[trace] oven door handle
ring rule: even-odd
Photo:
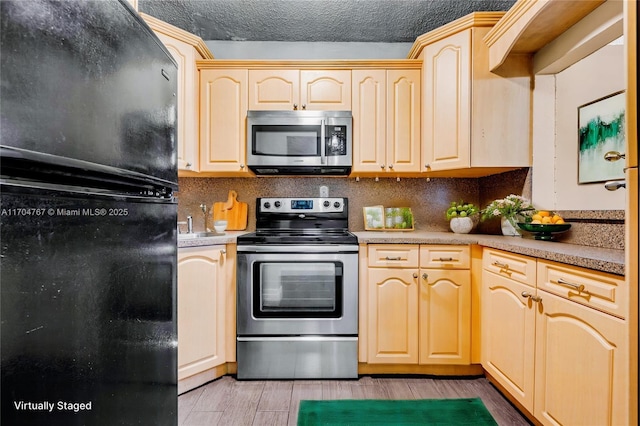
[[[324,335],[308,335],[304,336],[261,336],[255,337],[241,336],[237,336],[237,341],[306,341],[357,341],[359,337],[355,336],[346,336]]]
[[[321,143],[321,164],[324,165],[326,164],[326,131],[325,129],[326,123],[324,119],[322,119],[321,122],[321,137],[320,135]]]
[[[304,254],[308,253],[312,254],[319,253],[351,253],[358,252],[358,245],[325,245],[319,244],[317,245],[309,245],[305,246],[293,245],[237,245],[237,252],[250,253],[289,253]]]

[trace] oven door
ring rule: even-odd
[[[285,251],[273,253],[238,252],[237,295],[237,332],[239,336],[286,335],[357,335],[358,301],[358,252],[338,253],[302,253],[310,247],[293,247]]]

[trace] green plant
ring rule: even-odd
[[[515,194],[511,194],[503,199],[497,199],[493,201],[486,207],[482,211],[481,219],[486,220],[495,217],[504,217],[508,220],[515,226],[516,216],[526,216],[536,210],[527,198]]]
[[[445,214],[447,220],[450,220],[455,217],[470,217],[478,214],[481,211],[478,207],[471,203],[466,203],[463,201],[453,201],[450,205]]]

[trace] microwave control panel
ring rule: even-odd
[[[326,130],[326,137],[325,152],[326,156],[340,156],[347,155],[347,126],[328,125],[325,130]]]

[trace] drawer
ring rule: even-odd
[[[483,252],[483,269],[528,285],[535,287],[536,283],[536,259],[525,256],[492,249],[485,248]]]
[[[416,245],[392,244],[384,245],[368,245],[368,263],[369,267],[402,268],[418,268],[419,252],[419,247]]]
[[[538,260],[537,281],[538,288],[584,305],[589,306],[624,319],[628,317],[628,299],[623,296],[628,293],[624,277],[606,273],[544,260]]]
[[[445,269],[470,269],[470,250],[468,245],[420,245],[420,268]]]

